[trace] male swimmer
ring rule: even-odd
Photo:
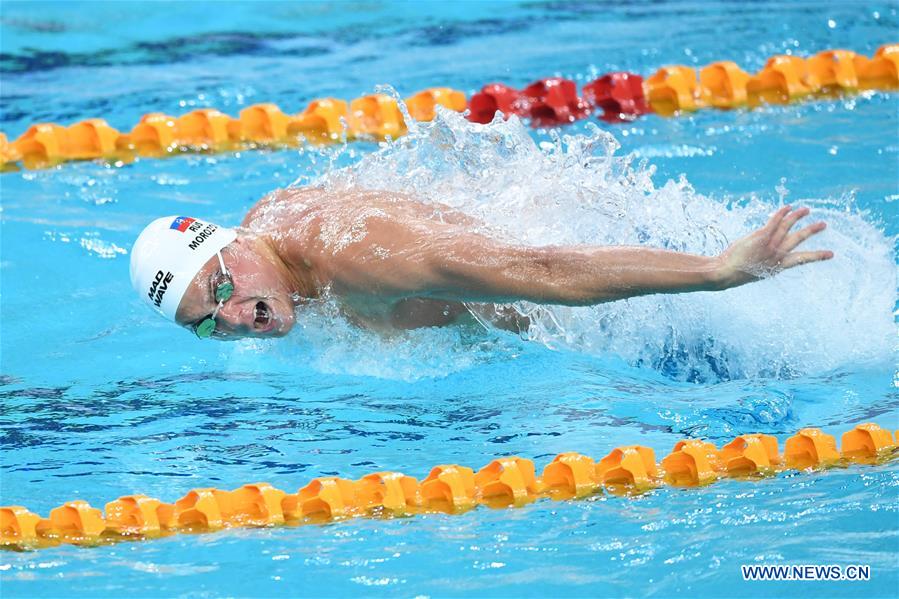
[[[833,258],[832,251],[796,251],[797,246],[826,227],[821,221],[793,231],[794,225],[809,213],[808,208],[781,207],[762,228],[734,242],[721,255],[710,257],[644,247],[553,246],[529,247],[507,243],[478,232],[479,222],[447,207],[422,203],[406,196],[377,191],[332,192],[316,189],[284,189],[263,198],[248,212],[240,228],[224,228],[198,219],[172,216],[155,220],[144,229],[133,246],[130,269],[132,284],[145,302],[167,318],[205,338],[275,337],[287,334],[295,323],[295,307],[326,292],[339,298],[349,317],[373,328],[407,328],[444,325],[471,311],[502,315],[502,309],[483,310],[485,305],[527,301],[536,303],[582,306],[648,294],[723,290],[761,279],[795,266]]]

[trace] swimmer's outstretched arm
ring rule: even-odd
[[[533,248],[506,246],[479,235],[466,235],[451,242],[438,244],[435,251],[440,253],[431,257],[427,289],[421,289],[427,295],[457,300],[504,302],[521,300],[566,305],[588,305],[647,294],[723,290],[767,277],[794,266],[830,259],[834,254],[829,251],[793,251],[797,246],[826,227],[821,221],[791,233],[792,227],[810,211],[806,207],[794,210],[786,206],[776,212],[764,227],[737,241],[719,256],[709,257],[641,247],[612,247],[578,246]]]

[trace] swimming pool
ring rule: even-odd
[[[665,451],[686,435],[722,443],[752,430],[784,437],[807,425],[836,434],[861,421],[899,428],[896,361],[897,96],[874,94],[751,111],[705,111],[670,121],[651,115],[629,125],[602,125],[622,147],[608,159],[612,141],[583,121],[565,129],[566,143],[511,123],[494,125],[487,136],[451,114],[379,154],[377,145],[184,157],[117,167],[86,163],[2,175],[2,504],[22,504],[42,514],[76,496],[96,506],[133,491],[173,501],[195,486],[230,488],[263,479],[291,492],[319,474],[354,478],[384,468],[422,477],[438,462],[482,466],[495,456],[518,454],[542,462],[569,449],[600,457],[619,444],[640,443]],[[749,482],[728,480],[694,491],[664,488],[631,500],[607,495],[580,502],[537,502],[521,508],[292,528],[245,529],[88,549],[66,546],[33,553],[0,553],[4,596],[364,594],[619,595],[895,595],[899,467],[895,462]],[[773,53],[846,47],[869,55],[896,34],[897,14],[889,3],[704,4],[676,2],[661,5],[477,4],[442,7],[406,4],[42,5],[5,3],[2,20],[2,130],[14,138],[32,122],[104,117],[122,130],[150,110],[178,114],[205,104],[232,113],[253,102],[273,101],[294,112],[318,96],[355,97],[387,82],[404,95],[435,84],[471,91],[492,79],[519,86],[557,72],[583,82],[614,68],[646,74],[669,62],[699,65],[727,57],[754,71]],[[731,292],[633,300],[591,309],[543,312],[529,339],[472,328],[423,330],[385,339],[352,328],[323,303],[301,313],[302,328],[282,343],[201,343],[147,312],[129,289],[127,251],[141,227],[159,214],[192,213],[233,225],[256,199],[275,187],[322,178],[435,195],[528,242],[643,242],[687,249],[715,248],[718,234],[744,230],[782,201],[809,203],[832,224],[821,243],[838,251],[833,262]],[[738,566],[753,563],[865,563],[872,568],[872,581],[849,583],[743,583]],[[596,143],[589,157],[581,148],[587,138]]]

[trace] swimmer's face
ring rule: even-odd
[[[221,250],[223,261],[230,274],[234,289],[230,299],[224,302],[216,317],[216,327],[213,336],[220,339],[237,339],[243,337],[278,337],[288,334],[294,323],[294,306],[290,291],[285,285],[275,267],[239,238]],[[204,318],[212,315],[218,303],[214,299],[216,285],[225,279],[217,256],[213,256],[193,279],[178,307],[176,321],[192,331]]]

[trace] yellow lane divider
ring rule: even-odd
[[[372,94],[355,99],[348,105],[344,100],[328,98],[314,100],[303,112],[295,115],[286,114],[275,104],[263,103],[245,107],[236,119],[213,108],[202,108],[177,117],[160,113],[148,113],[127,133],[119,132],[101,118],[89,119],[67,127],[52,123],[34,124],[12,143],[0,132],[0,167],[12,168],[19,161],[28,169],[44,168],[72,160],[104,159],[114,161],[130,161],[139,156],[157,158],[185,152],[210,152],[312,143],[332,143],[344,139],[368,139],[381,140],[406,134],[406,126],[396,99],[382,94]],[[466,108],[466,98],[461,92],[447,88],[431,88],[405,99],[410,116],[420,121],[433,120],[436,104],[460,112]]]
[[[899,44],[885,44],[870,58],[845,49],[827,50],[806,59],[791,55],[772,56],[758,73],[751,75],[731,61],[718,61],[697,70],[683,65],[664,66],[644,81],[639,75],[623,72],[609,73],[583,86],[581,99],[574,82],[556,77],[535,82],[521,91],[499,84],[488,85],[468,100],[463,92],[445,87],[425,89],[405,100],[410,116],[419,121],[433,120],[437,104],[460,113],[470,107],[469,120],[489,123],[497,110],[530,119],[535,126],[559,126],[587,117],[601,109],[604,121],[630,120],[650,111],[669,117],[706,108],[728,109],[794,102],[814,95],[828,97],[868,90],[899,90]],[[329,143],[345,140],[397,138],[408,131],[396,99],[382,94],[371,94],[350,101],[328,98],[314,100],[301,114],[285,114],[275,103],[256,104],[242,109],[236,119],[213,108],[204,108],[176,117],[160,113],[145,114],[130,132],[119,132],[101,118],[89,119],[67,127],[52,123],[35,124],[12,143],[0,132],[0,171],[17,170],[19,162],[27,169],[45,168],[68,161],[98,159],[127,162],[142,157],[162,157],[185,152],[205,152]]]
[[[0,547],[15,550],[43,548],[60,544],[93,545],[154,538],[184,532],[209,532],[226,528],[318,523],[356,517],[399,517],[431,512],[462,513],[481,504],[496,508],[523,505],[541,498],[581,499],[604,491],[623,495],[646,492],[661,485],[691,487],[708,484],[725,477],[755,479],[788,469],[803,470],[843,466],[853,463],[883,463],[896,457],[899,430],[894,435],[877,425],[866,422],[843,434],[839,451],[834,437],[814,428],[803,429],[787,440],[781,455],[776,437],[764,434],[742,434],[718,450],[714,444],[697,439],[681,440],[658,465],[652,448],[636,445],[617,447],[599,461],[575,452],[559,454],[537,475],[533,461],[515,456],[495,459],[478,471],[459,465],[438,465],[422,481],[398,472],[376,472],[355,481],[334,477],[317,477],[295,493],[287,493],[267,483],[248,484],[231,491],[208,488],[195,488],[172,504],[139,494],[124,496],[106,504],[104,513],[82,500],[69,501],[51,510],[46,519],[21,506],[0,506]]]

